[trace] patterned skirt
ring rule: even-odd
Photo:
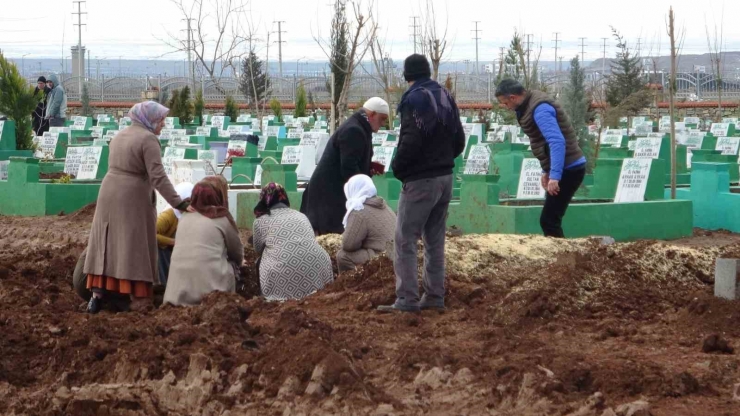
[[[101,289],[112,292],[123,294],[133,295],[134,298],[153,298],[153,286],[151,282],[135,281],[123,279],[119,279],[112,277],[88,274],[87,277],[87,288],[91,290],[94,289]]]

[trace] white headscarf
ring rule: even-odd
[[[175,186],[175,190],[181,199],[183,200],[191,197],[193,189],[194,189],[194,185],[188,182],[184,182]],[[182,211],[176,209],[170,206],[173,210],[178,220],[182,218]]]
[[[364,209],[364,203],[367,199],[377,195],[377,190],[372,180],[368,175],[359,174],[352,177],[344,186],[344,190],[347,200],[346,205],[347,211],[343,220],[343,225],[346,229],[349,215],[353,211],[359,211]]]

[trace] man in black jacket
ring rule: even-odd
[[[404,183],[399,200],[395,242],[396,303],[389,306],[379,306],[378,310],[383,312],[396,311],[414,312],[423,309],[444,309],[445,283],[445,236],[447,212],[452,195],[454,159],[464,151],[465,135],[455,101],[441,85],[430,79],[431,73],[428,61],[423,55],[413,54],[406,59],[404,65],[404,76],[410,87],[401,100],[398,111],[401,115],[401,126],[397,153],[392,163],[394,175]],[[423,238],[425,251],[423,280],[424,294],[420,300],[417,273],[417,245],[419,238]]]
[[[32,115],[32,126],[35,136],[43,136],[43,133],[49,130],[49,121],[44,119],[45,109],[47,101],[48,95],[51,90],[47,85],[45,77],[40,76],[37,81],[37,86],[34,92],[34,96],[36,96],[40,93],[43,94],[43,99],[38,104]]]
[[[386,124],[389,112],[388,104],[380,98],[375,97],[368,100],[363,106],[341,125],[331,137],[303,195],[300,211],[308,217],[316,234],[320,235],[333,233],[340,234],[344,231],[342,220],[346,212],[346,197],[343,189],[346,182],[354,175],[363,174],[371,176],[371,160],[373,156],[372,133],[377,131]]]

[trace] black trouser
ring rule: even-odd
[[[549,237],[564,238],[564,235],[561,224],[569,204],[582,183],[585,175],[585,166],[571,170],[564,170],[560,181],[559,182],[560,192],[554,196],[547,193],[544,206],[540,218],[540,224],[545,236]]]

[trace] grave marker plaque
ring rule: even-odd
[[[70,147],[67,151],[64,168],[64,173],[70,175],[78,176],[84,148],[82,147]]]
[[[652,160],[653,159],[624,159],[621,171],[614,202],[616,203],[633,202],[642,202],[644,201]]]
[[[246,155],[246,152],[247,142],[243,140],[229,140],[228,142],[227,149],[227,153],[228,151],[229,150],[242,150]]]
[[[263,170],[261,165],[259,165],[256,167],[255,174],[255,178],[253,179],[254,183],[254,185],[259,186],[261,186],[261,178],[262,172]]]
[[[303,132],[297,131],[291,131],[287,133],[287,138],[290,139],[301,139],[302,137]]]
[[[4,120],[0,120],[0,141],[2,140],[2,136],[4,125]]]
[[[185,159],[186,149],[182,148],[166,147],[164,155],[162,159],[164,169],[167,175],[173,175],[174,161],[177,160]]]
[[[225,121],[224,116],[213,116],[211,120],[211,125],[221,130],[223,126]]]
[[[202,126],[196,128],[196,135],[199,136],[210,137],[211,131],[211,127],[209,126]]]
[[[120,121],[119,126],[128,126],[132,125],[132,121],[130,117],[122,117]]]
[[[653,133],[651,124],[638,124],[638,125],[634,127],[635,135],[638,136],[646,136]]]
[[[684,123],[686,124],[690,124],[697,125],[701,122],[699,117],[685,117],[684,119]]]
[[[246,123],[251,122],[251,115],[239,115],[237,118],[237,123]]]
[[[174,117],[166,117],[165,120],[165,128],[167,128],[174,129],[175,127],[174,121]]]
[[[9,161],[0,161],[0,180],[5,182],[8,178],[8,171]]]
[[[205,162],[205,167],[206,175],[209,176],[216,175],[215,169],[217,165],[217,156],[216,151],[212,150],[198,150],[198,160]]]
[[[724,137],[728,136],[729,132],[730,124],[728,123],[713,123],[710,130],[711,134],[718,138],[720,137]]]
[[[633,151],[635,150],[636,146],[636,140],[631,140],[629,141],[628,142],[628,150]]]
[[[112,121],[110,117],[107,115],[103,114],[99,114],[98,116],[97,114],[97,122],[100,123],[108,123]]]
[[[372,145],[375,146],[380,146],[386,141],[388,137],[388,133],[381,133],[377,132],[379,133],[373,133],[372,136]]]
[[[740,137],[718,137],[715,150],[721,151],[721,155],[737,155],[740,147]]]
[[[634,153],[634,158],[639,159],[655,159],[659,158],[660,149],[662,142],[662,138],[638,138],[636,141]]]
[[[280,126],[267,126],[264,130],[265,132],[264,136],[269,137],[274,137],[279,138],[280,130]]]
[[[251,126],[243,125],[230,125],[227,129],[230,135],[245,134],[250,134],[252,133],[251,128]]]
[[[75,179],[96,179],[103,148],[99,146],[91,146],[89,147],[83,147],[78,173]]]
[[[286,146],[283,150],[281,164],[299,164],[301,161],[303,148],[300,146]]]
[[[545,198],[545,191],[541,185],[542,169],[539,162],[536,158],[525,158],[522,163],[517,194],[517,199],[541,199]]]
[[[108,141],[105,139],[94,139],[93,142],[92,146],[106,146],[108,145]]]
[[[620,133],[619,135],[613,134],[606,134],[601,137],[601,145],[603,146],[620,147],[622,142],[623,137]]]
[[[100,126],[95,126],[91,128],[91,136],[96,138],[100,138],[103,137],[103,132],[104,128]]]
[[[489,146],[480,144],[472,146],[469,156],[465,163],[464,174],[473,175],[485,175],[489,173],[490,159],[491,154]]]
[[[737,126],[739,123],[740,118],[732,117],[728,118],[724,118],[722,119],[722,123],[730,124],[734,124]]]
[[[40,142],[39,148],[42,154],[42,158],[47,159],[53,159],[55,156],[56,148],[58,141],[58,133],[45,132]]]
[[[385,146],[375,147],[372,161],[381,164],[386,167],[386,172],[388,169],[392,161],[396,148],[394,147]]]

